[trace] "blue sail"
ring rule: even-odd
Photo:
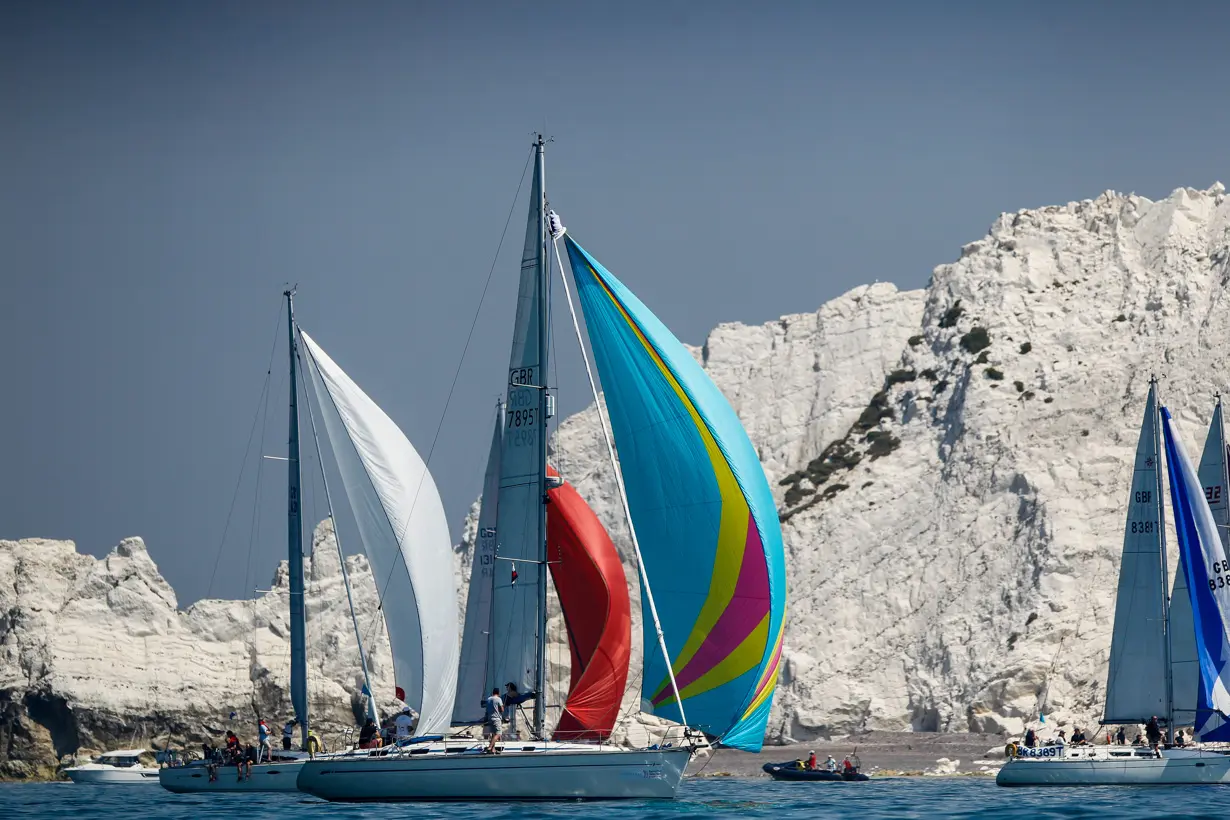
[[[786,598],[784,556],[778,513],[757,455],[733,409],[681,342],[621,283],[567,235],[566,246],[602,384],[631,513],[688,722],[732,748],[760,750],[780,664]],[[652,622],[646,617],[644,631],[645,656],[642,709],[678,721],[680,717]]]
[[[1175,431],[1171,413],[1163,407],[1163,427],[1172,504],[1181,560],[1188,585],[1196,643],[1200,682],[1197,697],[1195,727],[1197,737],[1202,740],[1222,739],[1211,736],[1225,733],[1213,731],[1230,712],[1230,618],[1230,565],[1213,516],[1194,467]]]

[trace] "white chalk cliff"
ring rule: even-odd
[[[58,757],[85,749],[107,749],[117,745],[162,746],[169,735],[177,746],[210,738],[216,743],[229,728],[251,743],[258,715],[277,729],[292,713],[289,701],[288,579],[285,562],[279,566],[270,590],[253,601],[202,600],[182,612],[139,538],[129,538],[101,560],[77,553],[73,542],[44,540],[0,541],[0,777],[46,776],[54,771]],[[362,714],[361,669],[331,526],[326,521],[314,534],[314,559],[305,564],[310,700],[314,723],[326,739],[355,724],[355,713]],[[376,692],[386,710],[393,707],[392,660],[382,621],[377,622],[375,586],[364,556],[347,558],[358,611]]]
[[[861,730],[1017,731],[1042,709],[1051,721],[1092,723],[1100,716],[1130,471],[1148,380],[1154,372],[1191,450],[1201,447],[1215,394],[1230,376],[1224,353],[1230,338],[1230,208],[1220,184],[1206,191],[1181,189],[1159,202],[1109,192],[1093,200],[1002,215],[985,238],[964,247],[957,262],[937,267],[926,290],[901,292],[888,283],[857,288],[811,313],[791,315],[762,326],[721,325],[694,351],[741,417],[760,453],[783,519],[789,587],[785,664],[769,727],[769,741],[803,740]],[[0,541],[0,776],[33,773],[60,752],[122,738],[143,721],[152,736],[194,736],[224,726],[228,711],[242,704],[279,718],[287,711],[286,582],[254,604],[205,600],[182,612],[137,538],[100,560],[78,555],[70,542]],[[313,704],[327,725],[352,722],[360,672],[332,548],[318,550],[309,593]],[[628,545],[595,413],[592,408],[564,421],[554,443],[553,461],[603,518],[625,555]],[[378,690],[391,689],[391,664],[382,628],[371,626]],[[373,586],[364,560],[348,560],[357,591]],[[374,594],[359,593],[362,624],[377,619]]]

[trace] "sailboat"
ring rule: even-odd
[[[711,743],[755,751],[761,746],[778,674],[785,612],[784,554],[776,509],[757,455],[732,408],[687,350],[638,299],[569,235],[545,199],[543,139],[533,144],[533,182],[504,405],[488,471],[475,568],[490,567],[492,582],[472,581],[471,595],[490,585],[489,615],[487,648],[462,664],[462,679],[516,683],[520,692],[536,692],[530,741],[507,740],[489,755],[483,744],[459,737],[431,737],[384,754],[306,763],[299,775],[299,789],[333,801],[675,798],[688,761],[698,747]],[[546,601],[551,552],[550,493],[562,486],[547,468],[547,433],[554,406],[547,369],[551,250],[573,310],[559,245],[564,242],[605,398],[606,414],[586,355],[586,364],[638,565],[646,610],[642,709],[679,723],[678,730],[645,749],[617,747],[602,739],[607,714],[565,713],[551,738],[546,717]],[[608,691],[622,661],[607,651],[595,674],[596,688]]]
[[[1103,724],[1140,724],[1156,716],[1164,719],[1169,740],[1163,747],[1074,745],[1021,749],[997,773],[998,785],[1158,785],[1230,783],[1230,755],[1208,743],[1225,739],[1224,719],[1230,712],[1230,641],[1230,568],[1226,547],[1226,451],[1220,398],[1216,406],[1199,472],[1193,467],[1167,409],[1158,405],[1156,379],[1151,381],[1136,454],[1118,586]],[[1180,558],[1172,594],[1167,596],[1167,582],[1163,458],[1166,468]],[[1195,725],[1196,745],[1174,746],[1174,730],[1178,725]]]
[[[457,654],[455,587],[451,566],[452,549],[442,502],[425,464],[398,427],[295,322],[292,289],[285,292],[289,331],[288,540],[290,588],[291,697],[303,749],[307,748],[311,724],[308,700],[302,540],[299,375],[301,353],[305,352],[310,380],[366,555],[383,592],[381,603],[393,656],[398,698],[420,712],[420,726],[446,727],[452,698]],[[206,760],[159,770],[158,781],[172,792],[255,791],[297,791],[298,771],[309,756],[306,752],[275,750],[271,761],[252,765],[246,778],[238,777],[232,765],[213,771]],[[376,718],[373,692],[339,533],[334,529],[367,694],[369,716]],[[321,457],[314,413],[307,402],[312,438]],[[322,464],[322,477],[330,519],[334,521],[332,500]]]

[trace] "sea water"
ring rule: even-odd
[[[203,820],[255,820],[259,818],[339,820],[409,820],[443,817],[459,820],[493,820],[497,818],[549,818],[553,820],[636,820],[643,818],[847,818],[865,820],[884,818],[984,818],[1032,820],[1039,818],[1121,818],[1226,817],[1230,812],[1230,789],[1221,786],[999,788],[988,777],[935,778],[879,778],[865,783],[780,783],[765,779],[705,778],[684,780],[677,801],[570,803],[332,804],[301,794],[174,795],[154,785],[90,786],[67,783],[0,785],[0,820],[72,820],[76,818]]]

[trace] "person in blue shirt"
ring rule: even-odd
[[[263,760],[267,762],[272,762],[272,751],[270,741],[270,730],[265,720],[261,718],[258,723],[258,743],[257,764]]]

